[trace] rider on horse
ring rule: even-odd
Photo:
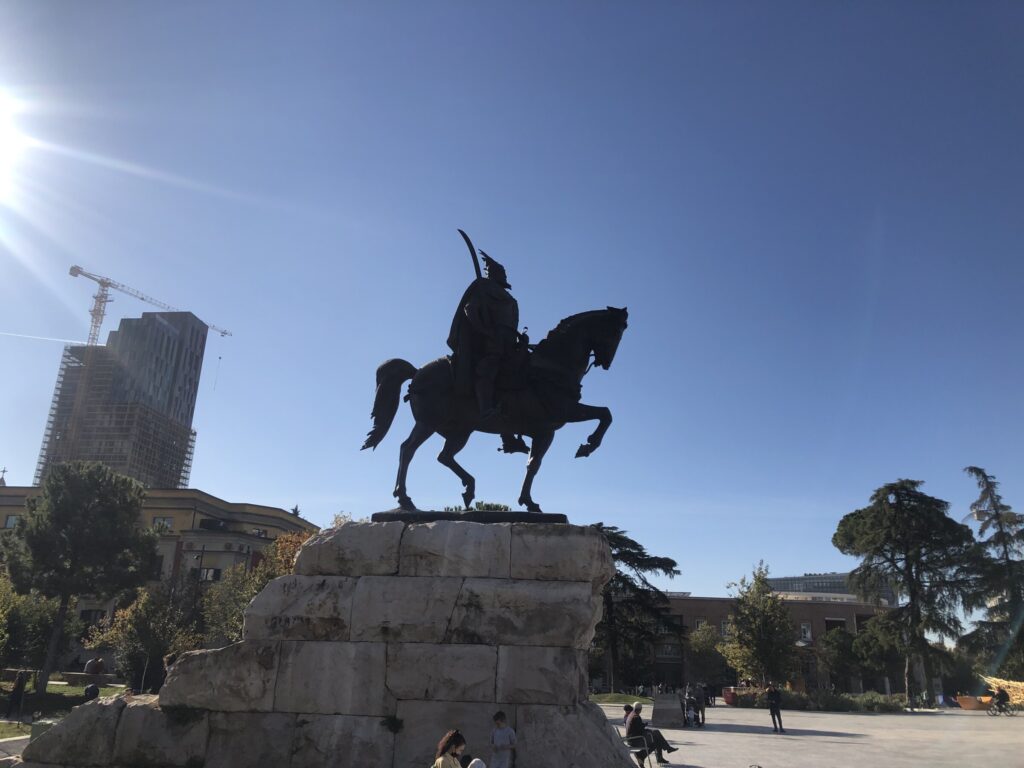
[[[495,399],[497,380],[503,366],[524,350],[528,339],[518,332],[519,318],[518,303],[511,294],[505,269],[501,264],[481,251],[486,276],[475,279],[465,291],[454,315],[447,343],[452,351],[456,391],[464,394],[475,393],[482,421],[488,421],[500,415]],[[509,433],[502,433],[503,452],[526,452],[526,447],[521,438]]]

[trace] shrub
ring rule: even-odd
[[[813,697],[813,702],[816,708],[823,711],[843,712],[858,711],[862,709],[860,702],[853,697],[846,694],[832,693],[828,691],[816,691]]]
[[[876,692],[871,691],[859,695],[855,697],[857,699],[864,711],[879,712],[902,712],[905,705],[904,699],[900,696],[889,696]]]
[[[806,694],[786,689],[781,689],[781,703],[782,709],[791,710],[807,710],[812,702]],[[756,694],[752,693],[741,694],[737,696],[737,707],[767,709],[767,700],[764,691]]]

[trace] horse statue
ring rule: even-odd
[[[376,448],[386,436],[396,414],[403,382],[411,380],[407,399],[416,422],[408,438],[402,443],[394,496],[402,510],[416,511],[406,487],[407,470],[419,446],[436,432],[446,439],[437,460],[457,475],[465,488],[461,498],[468,509],[475,497],[475,479],[455,459],[474,431],[523,435],[532,438],[526,472],[518,503],[531,512],[543,511],[532,497],[532,484],[556,431],[566,424],[597,420],[599,425],[575,453],[577,458],[588,456],[599,447],[613,419],[609,408],[581,403],[582,379],[594,364],[608,371],[627,325],[628,310],[610,307],[573,315],[562,320],[539,344],[531,347],[524,376],[518,388],[499,388],[499,413],[482,422],[478,402],[471,392],[461,396],[456,390],[451,357],[440,358],[418,369],[403,359],[391,359],[381,364],[376,373],[377,386],[372,413],[373,425],[361,449]]]

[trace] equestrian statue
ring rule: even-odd
[[[407,470],[418,448],[436,432],[446,439],[437,461],[452,470],[463,483],[463,502],[469,509],[475,496],[475,479],[455,459],[475,430],[500,435],[504,453],[528,452],[523,436],[531,438],[526,474],[518,502],[530,512],[542,512],[532,497],[532,484],[556,431],[566,424],[597,420],[599,425],[575,453],[577,458],[588,456],[599,447],[613,419],[609,408],[581,403],[582,380],[592,366],[609,369],[627,325],[628,310],[611,307],[572,315],[562,320],[539,344],[531,345],[525,333],[519,333],[519,311],[503,266],[480,250],[486,270],[482,274],[476,250],[466,233],[459,230],[471,253],[477,277],[465,291],[455,313],[447,342],[452,353],[418,369],[404,359],[389,359],[377,369],[372,428],[361,448],[376,448],[385,437],[397,412],[403,383],[411,380],[405,400],[409,402],[416,424],[402,446],[394,496],[402,510],[416,511],[406,487]]]

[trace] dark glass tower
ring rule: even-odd
[[[206,325],[190,312],[156,312],[121,321],[118,329],[109,334],[106,346],[65,346],[34,481],[38,485],[49,464],[73,460],[98,461],[153,488],[187,487],[196,433],[191,428],[208,330]]]

